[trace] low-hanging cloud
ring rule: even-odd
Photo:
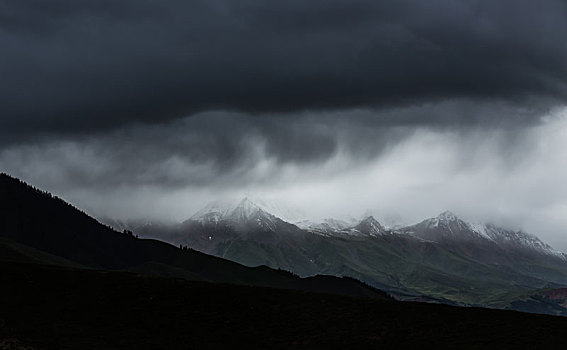
[[[493,125],[490,129],[483,125],[432,127],[428,125],[385,126],[367,123],[371,111],[356,110],[330,118],[327,114],[306,114],[291,123],[285,117],[265,118],[225,112],[210,112],[162,125],[130,127],[96,136],[87,136],[7,148],[0,152],[0,168],[66,198],[94,215],[136,219],[183,220],[210,201],[252,195],[275,200],[315,218],[330,216],[359,216],[370,209],[378,218],[399,217],[408,224],[449,209],[468,217],[496,222],[514,228],[522,228],[540,235],[561,248],[567,248],[564,232],[567,226],[562,214],[567,205],[567,192],[563,184],[567,171],[564,149],[567,145],[567,116],[562,108],[540,118],[540,123],[528,126]],[[429,112],[445,109],[435,104]],[[410,108],[404,112],[412,115],[414,109]]]

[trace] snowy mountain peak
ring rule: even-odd
[[[278,218],[265,210],[259,205],[254,202],[247,197],[241,200],[236,205],[232,204],[211,203],[192,216],[190,220],[199,222],[205,225],[212,225],[216,226],[220,224],[227,225],[242,230],[249,230],[258,229],[274,231],[277,229]]]
[[[376,235],[381,234],[385,232],[385,228],[372,216],[368,216],[359,223],[356,227],[356,229],[363,233],[371,235]]]
[[[555,256],[567,261],[567,256],[563,253],[554,249],[549,245],[540,240],[537,236],[522,231],[510,230],[499,227],[493,224],[485,224],[483,226],[484,234],[494,241],[502,245],[520,247],[525,248],[545,254]]]
[[[230,216],[234,219],[241,221],[246,221],[260,213],[264,213],[269,214],[262,210],[259,206],[250,200],[246,197],[241,200],[239,204],[233,209]]]
[[[506,229],[495,225],[479,222],[471,222],[462,220],[450,211],[446,211],[433,218],[428,219],[418,224],[404,228],[403,231],[419,238],[435,242],[452,241],[474,241],[495,244],[504,248],[523,249],[547,255],[552,255],[565,260],[565,255],[543,242],[536,236],[520,231],[510,229]]]
[[[453,213],[449,211],[444,211],[436,217],[425,220],[421,223],[430,229],[436,229],[441,227],[448,228],[453,228],[464,229],[468,228],[468,224],[462,220]]]
[[[226,215],[228,210],[225,206],[218,202],[210,203],[200,210],[193,215],[190,219],[196,221],[203,223],[216,224],[222,220]]]

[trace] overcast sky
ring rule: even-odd
[[[410,224],[448,209],[468,218],[491,221],[535,233],[555,246],[567,251],[567,3],[562,0],[478,0],[386,0],[291,0],[278,2],[226,0],[187,1],[165,0],[0,0],[0,169],[62,197],[93,215],[124,219],[183,220],[210,201],[247,195],[269,199],[300,210],[310,217],[359,216],[368,210],[383,220],[394,217]]]

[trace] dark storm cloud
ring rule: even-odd
[[[95,186],[101,188],[113,188],[125,185],[134,186],[156,185],[167,188],[182,188],[188,185],[221,186],[228,181],[233,186],[255,180],[247,171],[252,170],[265,158],[278,164],[285,163],[301,164],[322,161],[332,156],[336,149],[338,140],[334,132],[328,132],[329,126],[319,126],[303,118],[295,118],[296,123],[289,123],[283,118],[263,118],[235,113],[217,112],[207,112],[166,124],[156,125],[137,125],[97,135],[59,138],[55,140],[49,138],[27,145],[15,145],[0,151],[0,167],[8,169],[33,169],[27,172],[35,172],[71,188]],[[46,174],[41,174],[44,168],[49,168]]]
[[[32,177],[37,181],[48,181],[70,188],[99,188],[110,189],[122,186],[156,186],[173,189],[181,189],[187,186],[199,186],[220,188],[270,182],[279,177],[286,166],[307,169],[317,167],[340,154],[349,158],[354,162],[362,162],[376,157],[390,145],[398,142],[400,138],[412,132],[402,127],[378,127],[365,125],[365,120],[372,118],[369,111],[352,112],[345,114],[322,115],[309,113],[291,116],[251,116],[247,114],[217,111],[202,113],[165,124],[149,125],[140,124],[90,136],[61,137],[56,140],[49,138],[25,145],[12,145],[0,151],[0,168],[26,178]],[[49,187],[54,184],[45,183]]]
[[[83,188],[111,190],[125,186],[139,188],[155,186],[172,190],[198,186],[217,190],[270,183],[276,186],[280,178],[289,179],[288,169],[308,173],[340,158],[344,164],[320,178],[332,177],[334,173],[349,171],[374,161],[418,132],[430,130],[440,133],[470,133],[478,129],[478,125],[449,124],[445,125],[426,123],[416,126],[417,121],[425,115],[443,121],[449,120],[458,113],[475,117],[476,113],[467,112],[472,108],[472,102],[459,101],[392,109],[388,111],[358,110],[313,113],[261,115],[220,111],[205,112],[167,123],[147,125],[139,124],[101,133],[53,138],[48,137],[25,144],[16,144],[0,149],[0,168],[37,183],[43,183],[48,188]],[[499,133],[499,151],[522,155],[524,131],[506,124],[506,128],[492,128],[507,131]],[[485,106],[475,104],[476,111],[483,109],[482,116],[522,115],[516,110],[492,104]],[[474,153],[475,145],[463,148],[462,161],[465,167],[472,155],[463,151],[470,149]],[[395,120],[407,120],[411,125],[399,125]],[[510,155],[506,159],[513,163],[518,158]]]
[[[221,109],[268,115],[285,111],[287,116],[302,110],[326,110],[405,105],[458,98],[509,101],[546,107],[553,101],[565,101],[567,77],[567,47],[564,36],[567,31],[567,7],[564,1],[441,1],[298,0],[277,2],[225,0],[187,1],[161,0],[100,0],[62,1],[0,0],[0,113],[2,132],[15,140],[34,131],[83,131],[113,128],[134,121],[160,122],[206,110]],[[285,141],[274,136],[274,152],[286,157],[278,143]],[[414,122],[436,121],[435,115],[424,116]],[[323,149],[333,149],[333,145],[322,140]],[[315,147],[311,156],[316,157],[319,152]]]

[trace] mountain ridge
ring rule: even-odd
[[[517,231],[500,227],[491,223],[467,222],[449,211],[445,211],[433,218],[426,219],[417,224],[400,228],[399,231],[410,234],[423,239],[427,239],[436,242],[447,240],[482,240],[491,241],[500,246],[507,246],[511,244],[517,248],[531,249],[539,253],[555,256],[563,260],[567,260],[567,255],[553,248],[534,235],[521,231]]]
[[[438,216],[426,219],[416,224],[403,226],[389,229],[383,225],[372,215],[365,215],[357,223],[351,223],[338,219],[330,218],[320,221],[304,220],[297,222],[288,222],[269,212],[245,196],[236,207],[231,210],[227,209],[222,210],[218,207],[206,206],[188,219],[206,224],[210,223],[210,217],[214,218],[213,222],[217,223],[223,220],[230,224],[245,221],[254,213],[260,213],[261,218],[257,218],[261,225],[266,225],[272,231],[276,231],[272,224],[277,219],[308,232],[325,235],[356,235],[360,233],[369,235],[390,234],[412,234],[411,229],[421,226],[425,226],[429,228],[436,228],[443,227],[451,234],[464,234],[471,238],[483,238],[499,243],[509,242],[518,245],[523,245],[527,248],[532,248],[545,253],[567,259],[565,254],[553,248],[533,234],[504,228],[491,223],[475,222],[465,220],[448,210],[442,212]],[[239,219],[234,218],[237,209],[244,213]],[[437,241],[443,237],[437,237],[431,241]],[[427,239],[425,235],[415,237]],[[453,236],[458,239],[461,236]]]
[[[258,285],[292,289],[327,288],[325,279],[299,279],[270,268],[290,271],[299,276],[329,275],[338,292],[346,284],[350,293],[376,295],[376,288],[385,290],[399,299],[445,303],[455,305],[512,308],[528,307],[505,295],[540,295],[538,291],[567,287],[567,263],[558,256],[544,253],[548,246],[531,235],[505,230],[500,233],[504,246],[480,234],[477,227],[463,221],[453,214],[445,213],[412,226],[412,232],[387,229],[373,217],[365,217],[357,223],[343,223],[327,220],[330,231],[325,235],[306,230],[276,217],[248,200],[217,219],[199,221],[190,219],[177,226],[167,228],[168,241],[179,248],[160,241],[135,238],[139,234],[146,236],[145,232],[133,232],[126,228],[123,233],[116,232],[63,201],[11,177],[0,176],[0,210],[6,215],[0,226],[4,244],[0,250],[20,259],[45,259],[63,264],[67,261],[89,267],[131,271],[215,282]],[[557,312],[562,307],[560,303],[551,308],[537,298],[529,304],[530,311]],[[368,290],[336,276],[353,278],[373,288]],[[440,238],[435,241],[428,239],[432,229],[440,229]],[[467,240],[443,239],[445,233],[454,238],[456,233]],[[150,230],[161,229],[163,225],[145,225]],[[523,244],[525,239],[531,242],[526,250]],[[483,229],[496,230],[492,225]],[[497,238],[496,233],[485,231]],[[503,297],[507,302],[498,302]]]
[[[447,211],[416,224],[397,228],[386,228],[371,215],[354,222],[347,222],[336,219],[325,219],[318,223],[306,220],[294,223],[284,221],[278,218],[276,227],[235,225],[228,214],[214,225],[203,222],[189,220],[167,232],[167,240],[177,244],[187,245],[205,253],[236,261],[248,266],[266,265],[291,271],[301,276],[320,274],[354,277],[405,300],[434,300],[461,305],[488,305],[491,299],[501,294],[516,291],[522,292],[544,288],[556,288],[567,285],[567,264],[564,254],[555,250],[532,235],[518,231],[504,229],[492,224],[481,224],[465,221],[453,213]]]

